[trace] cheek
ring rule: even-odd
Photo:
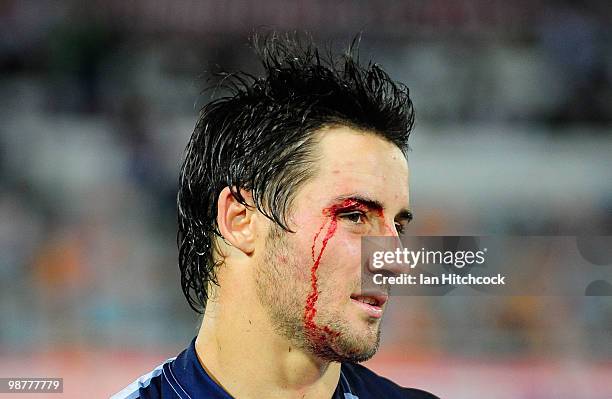
[[[280,264],[288,270],[290,270],[291,278],[294,279],[301,284],[309,284],[310,280],[310,268],[312,263],[310,260],[310,247],[305,246],[303,240],[295,240],[295,241],[288,243],[287,247],[282,250],[278,258]]]
[[[322,242],[329,227],[330,223],[321,218],[313,218],[310,225],[306,228],[302,228],[293,234],[289,233],[290,237],[281,250],[283,257],[278,259],[287,267],[299,282],[310,286],[312,282],[312,268],[322,249]],[[335,233],[328,241],[315,274],[321,277],[328,276],[337,269],[336,260],[340,254],[345,259],[344,250],[341,245],[337,246]]]
[[[344,236],[339,233],[337,238],[328,248],[329,252],[325,264],[322,263],[320,273],[329,276],[332,280],[331,284],[338,284],[338,286],[345,286],[353,284],[359,277],[361,261],[361,245],[360,238],[353,236]]]
[[[361,237],[350,237],[352,238],[347,238],[343,240],[342,244],[341,244],[347,257],[353,260],[352,266],[359,266],[361,255]]]

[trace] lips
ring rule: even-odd
[[[369,317],[378,318],[382,317],[383,309],[382,311],[383,306],[388,299],[388,295],[381,293],[362,293],[351,295],[351,300],[365,312]]]
[[[373,295],[368,295],[360,294],[358,295],[351,295],[351,299],[371,305],[381,307],[386,303],[388,297],[387,296],[383,294]]]

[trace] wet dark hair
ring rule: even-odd
[[[289,231],[287,219],[295,192],[316,172],[316,131],[324,127],[338,125],[368,131],[396,145],[405,155],[408,150],[408,138],[414,122],[414,111],[407,86],[393,81],[377,64],[359,65],[358,40],[354,40],[344,54],[336,55],[330,50],[323,54],[309,38],[270,35],[264,38],[254,37],[253,43],[265,71],[260,78],[243,72],[224,74],[217,89],[230,93],[208,103],[203,107],[185,153],[185,159],[181,169],[178,196],[178,240],[182,290],[191,308],[203,314],[208,298],[208,283],[218,284],[215,271],[222,261],[213,259],[214,236],[221,236],[216,222],[218,195],[227,186],[238,201],[247,206],[240,189],[251,193],[254,206],[283,229]]]

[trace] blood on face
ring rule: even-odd
[[[321,260],[329,241],[337,231],[338,223],[338,215],[345,212],[357,210],[365,212],[374,210],[377,216],[384,221],[384,214],[382,208],[378,207],[372,209],[371,206],[355,199],[345,199],[341,203],[333,205],[322,210],[324,220],[321,226],[313,238],[311,253],[313,263],[310,274],[311,280],[311,290],[306,300],[304,311],[304,323],[306,331],[315,342],[321,343],[328,339],[334,339],[340,335],[339,331],[335,331],[327,326],[319,326],[314,321],[317,311],[316,305],[319,297],[318,282],[317,272],[319,268]],[[316,247],[317,241],[326,227],[327,227],[322,239],[320,248],[317,254]],[[389,227],[385,222],[385,230],[391,230]]]

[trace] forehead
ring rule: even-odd
[[[361,194],[378,200],[391,206],[399,202],[398,206],[405,207],[408,203],[408,180],[409,174],[407,161],[400,149],[392,143],[374,133],[342,126],[326,128],[320,131],[319,149],[320,156],[317,162],[317,172],[312,182],[310,195],[321,197],[335,197],[340,195]]]

